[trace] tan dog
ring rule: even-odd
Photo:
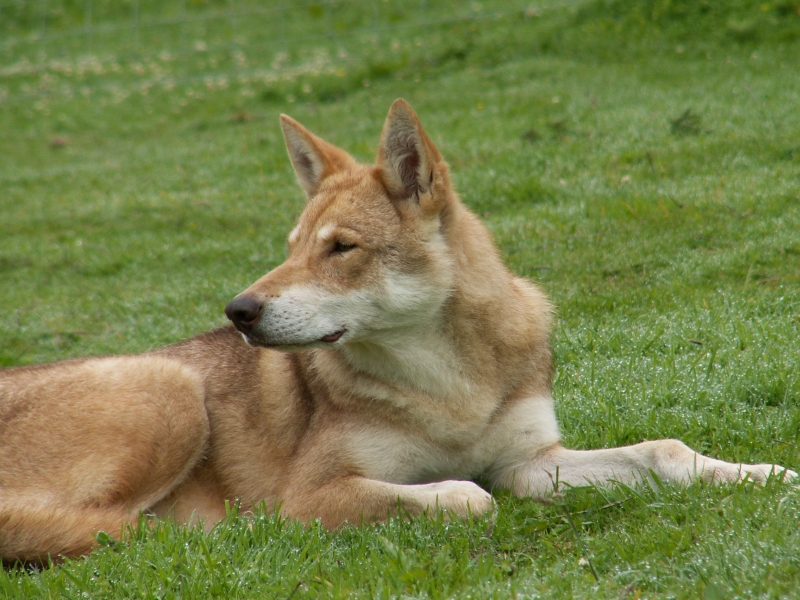
[[[655,474],[665,481],[737,481],[747,476],[762,483],[772,472],[794,478],[797,474],[771,465],[732,464],[701,456],[677,440],[652,441],[617,449],[577,451],[562,448],[551,395],[550,306],[542,291],[505,269],[486,227],[456,198],[446,165],[409,105],[400,99],[393,104],[384,127],[376,166],[359,165],[345,152],[321,140],[285,115],[281,121],[292,163],[309,201],[289,239],[289,259],[234,299],[225,310],[234,325],[145,355],[76,360],[0,371],[0,557],[34,559],[52,555],[76,555],[90,550],[99,529],[116,534],[141,511],[186,521],[200,517],[208,526],[224,516],[226,500],[240,502],[245,510],[262,501],[291,517],[321,520],[327,526],[384,519],[399,506],[415,515],[437,507],[460,515],[490,510],[491,496],[469,480],[477,476],[520,495],[546,496],[555,485],[641,481]]]

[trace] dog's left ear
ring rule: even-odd
[[[299,182],[309,198],[316,194],[323,180],[334,173],[344,170],[356,164],[354,159],[346,152],[314,135],[299,123],[286,115],[281,115],[280,120],[288,152]]]
[[[432,190],[437,166],[443,160],[439,152],[424,130],[417,116],[409,104],[404,99],[398,99],[392,104],[382,131],[377,161],[377,165],[385,187],[393,199],[400,200],[414,197],[418,199],[424,194]]]

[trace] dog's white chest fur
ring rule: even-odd
[[[429,414],[427,422],[416,421],[419,427],[398,429],[388,422],[373,421],[353,428],[347,438],[346,448],[367,477],[380,477],[396,483],[421,483],[446,479],[467,479],[507,469],[524,463],[544,448],[551,446],[559,441],[559,432],[553,409],[552,400],[548,397],[522,399],[510,410],[504,412],[497,418],[490,414],[481,419],[475,414],[471,425],[454,417],[457,411],[443,410],[438,414]],[[418,416],[423,411],[415,411]]]
[[[344,437],[347,451],[364,476],[399,483],[418,483],[453,478],[462,479],[471,478],[498,467],[498,462],[520,461],[559,441],[559,432],[550,396],[517,400],[512,407],[499,410],[504,400],[493,386],[484,383],[460,363],[452,345],[437,328],[428,325],[398,329],[364,343],[348,344],[344,351],[347,358],[347,365],[331,356],[320,356],[317,365],[324,377],[348,390],[349,402],[344,406],[362,414],[362,419]],[[357,369],[359,376],[353,377],[353,368]]]

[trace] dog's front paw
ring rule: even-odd
[[[479,486],[470,481],[449,480],[420,486],[424,491],[428,500],[427,504],[429,508],[450,511],[462,516],[470,514],[476,515],[485,513],[492,510],[494,505],[491,495]]]
[[[739,480],[748,479],[759,483],[763,485],[770,477],[786,482],[796,484],[800,483],[797,472],[778,465],[762,464],[753,465],[741,464]]]

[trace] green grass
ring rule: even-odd
[[[488,222],[511,269],[538,281],[558,305],[555,394],[566,443],[574,448],[606,447],[671,436],[722,459],[800,466],[800,78],[800,13],[792,2],[598,1],[535,11],[510,2],[462,9],[456,4],[426,2],[429,21],[491,13],[497,16],[417,27],[414,6],[386,3],[380,33],[297,41],[298,32],[370,27],[372,3],[321,4],[291,13],[281,41],[257,47],[278,24],[242,18],[230,29],[170,30],[136,41],[121,35],[95,38],[90,62],[72,45],[38,63],[39,44],[25,37],[39,21],[23,13],[1,21],[4,33],[21,41],[0,51],[0,157],[0,366],[15,366],[84,355],[144,351],[223,324],[225,302],[285,257],[285,238],[303,204],[281,140],[276,116],[284,111],[365,161],[373,158],[384,115],[394,97],[408,98],[451,165],[461,197]],[[109,544],[85,559],[32,572],[13,567],[0,573],[0,597],[461,598],[778,598],[795,596],[800,586],[800,494],[775,482],[762,489],[746,485],[571,490],[550,506],[497,494],[498,515],[469,522],[416,519],[331,533],[266,516],[227,519],[207,535],[166,522],[134,531],[122,544]],[[79,4],[54,2],[53,28],[80,22]],[[114,20],[114,3],[97,3],[102,17]],[[199,14],[221,8],[213,3],[188,3]],[[163,51],[183,44],[192,50],[164,58]],[[147,9],[169,11],[168,2]],[[287,57],[273,69],[278,51]]]

